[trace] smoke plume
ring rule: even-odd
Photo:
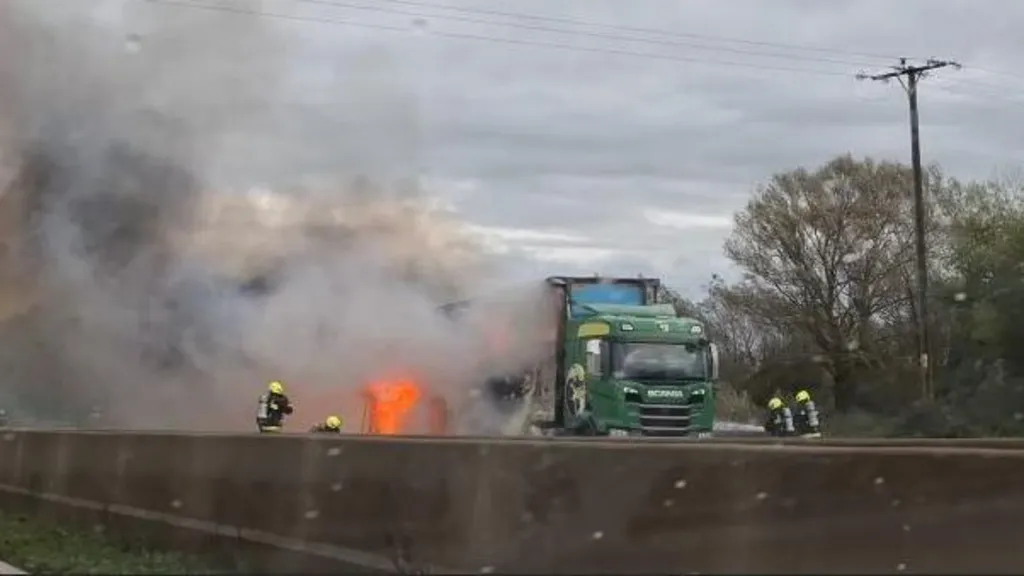
[[[336,174],[329,184],[270,190],[250,182],[229,188],[213,176],[231,172],[235,182],[245,182],[247,170],[293,175],[303,163],[296,142],[275,135],[296,132],[282,106],[295,38],[269,20],[141,2],[68,3],[57,0],[18,0],[0,3],[0,228],[5,242],[0,269],[0,358],[6,374],[1,402],[23,420],[84,424],[99,414],[104,425],[142,428],[251,429],[255,400],[268,379],[282,379],[298,404],[297,425],[306,425],[333,412],[358,420],[356,389],[392,368],[411,371],[457,402],[483,370],[479,323],[450,324],[434,313],[439,302],[465,295],[489,269],[482,255],[458,222],[431,208],[424,193],[408,183]],[[261,134],[270,151],[252,159],[237,151],[238,134]],[[393,125],[373,142],[383,150],[402,149],[408,139]],[[532,293],[521,293],[505,303],[531,310]],[[527,353],[525,349],[504,356],[511,364]],[[396,107],[415,98],[389,97]]]

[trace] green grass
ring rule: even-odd
[[[218,573],[199,560],[181,554],[149,550],[119,542],[101,533],[67,527],[22,515],[0,512],[0,559],[31,574],[210,574]]]

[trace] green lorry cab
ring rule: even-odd
[[[515,398],[529,414],[524,429],[546,435],[665,437],[710,436],[714,423],[718,358],[716,346],[708,339],[702,324],[693,318],[678,317],[672,304],[659,301],[664,293],[657,278],[550,277],[544,282],[550,297],[540,304],[550,321],[551,337],[542,356],[521,369]],[[443,308],[450,317],[472,304],[461,301]]]

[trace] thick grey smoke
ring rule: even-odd
[[[34,418],[81,422],[93,411],[101,412],[107,425],[213,429],[250,427],[254,401],[267,379],[284,379],[301,406],[296,422],[302,426],[333,412],[358,420],[358,388],[393,367],[412,372],[434,391],[457,401],[485,369],[479,321],[452,325],[437,317],[436,304],[474,288],[475,279],[487,271],[481,255],[456,223],[431,211],[413,185],[381,186],[341,173],[333,185],[276,191],[214,187],[211,176],[229,166],[241,181],[247,166],[289,174],[290,142],[283,138],[277,153],[248,162],[229,145],[238,134],[259,133],[269,142],[290,120],[278,108],[295,39],[260,18],[201,11],[161,10],[144,3],[25,0],[0,3],[0,164],[4,190],[0,212],[6,245],[2,265],[5,320],[0,328],[4,381],[1,401]],[[536,294],[525,291],[504,302],[529,311]],[[536,351],[531,345],[504,355],[509,365]],[[375,145],[401,149],[402,138],[391,125],[392,135]]]

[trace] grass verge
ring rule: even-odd
[[[198,559],[175,553],[149,550],[119,542],[102,533],[64,527],[44,520],[0,511],[0,559],[31,574],[212,574],[219,573]]]
[[[753,403],[746,392],[737,390],[727,383],[722,382],[716,389],[716,419],[740,423],[754,423],[761,421],[761,411]]]

